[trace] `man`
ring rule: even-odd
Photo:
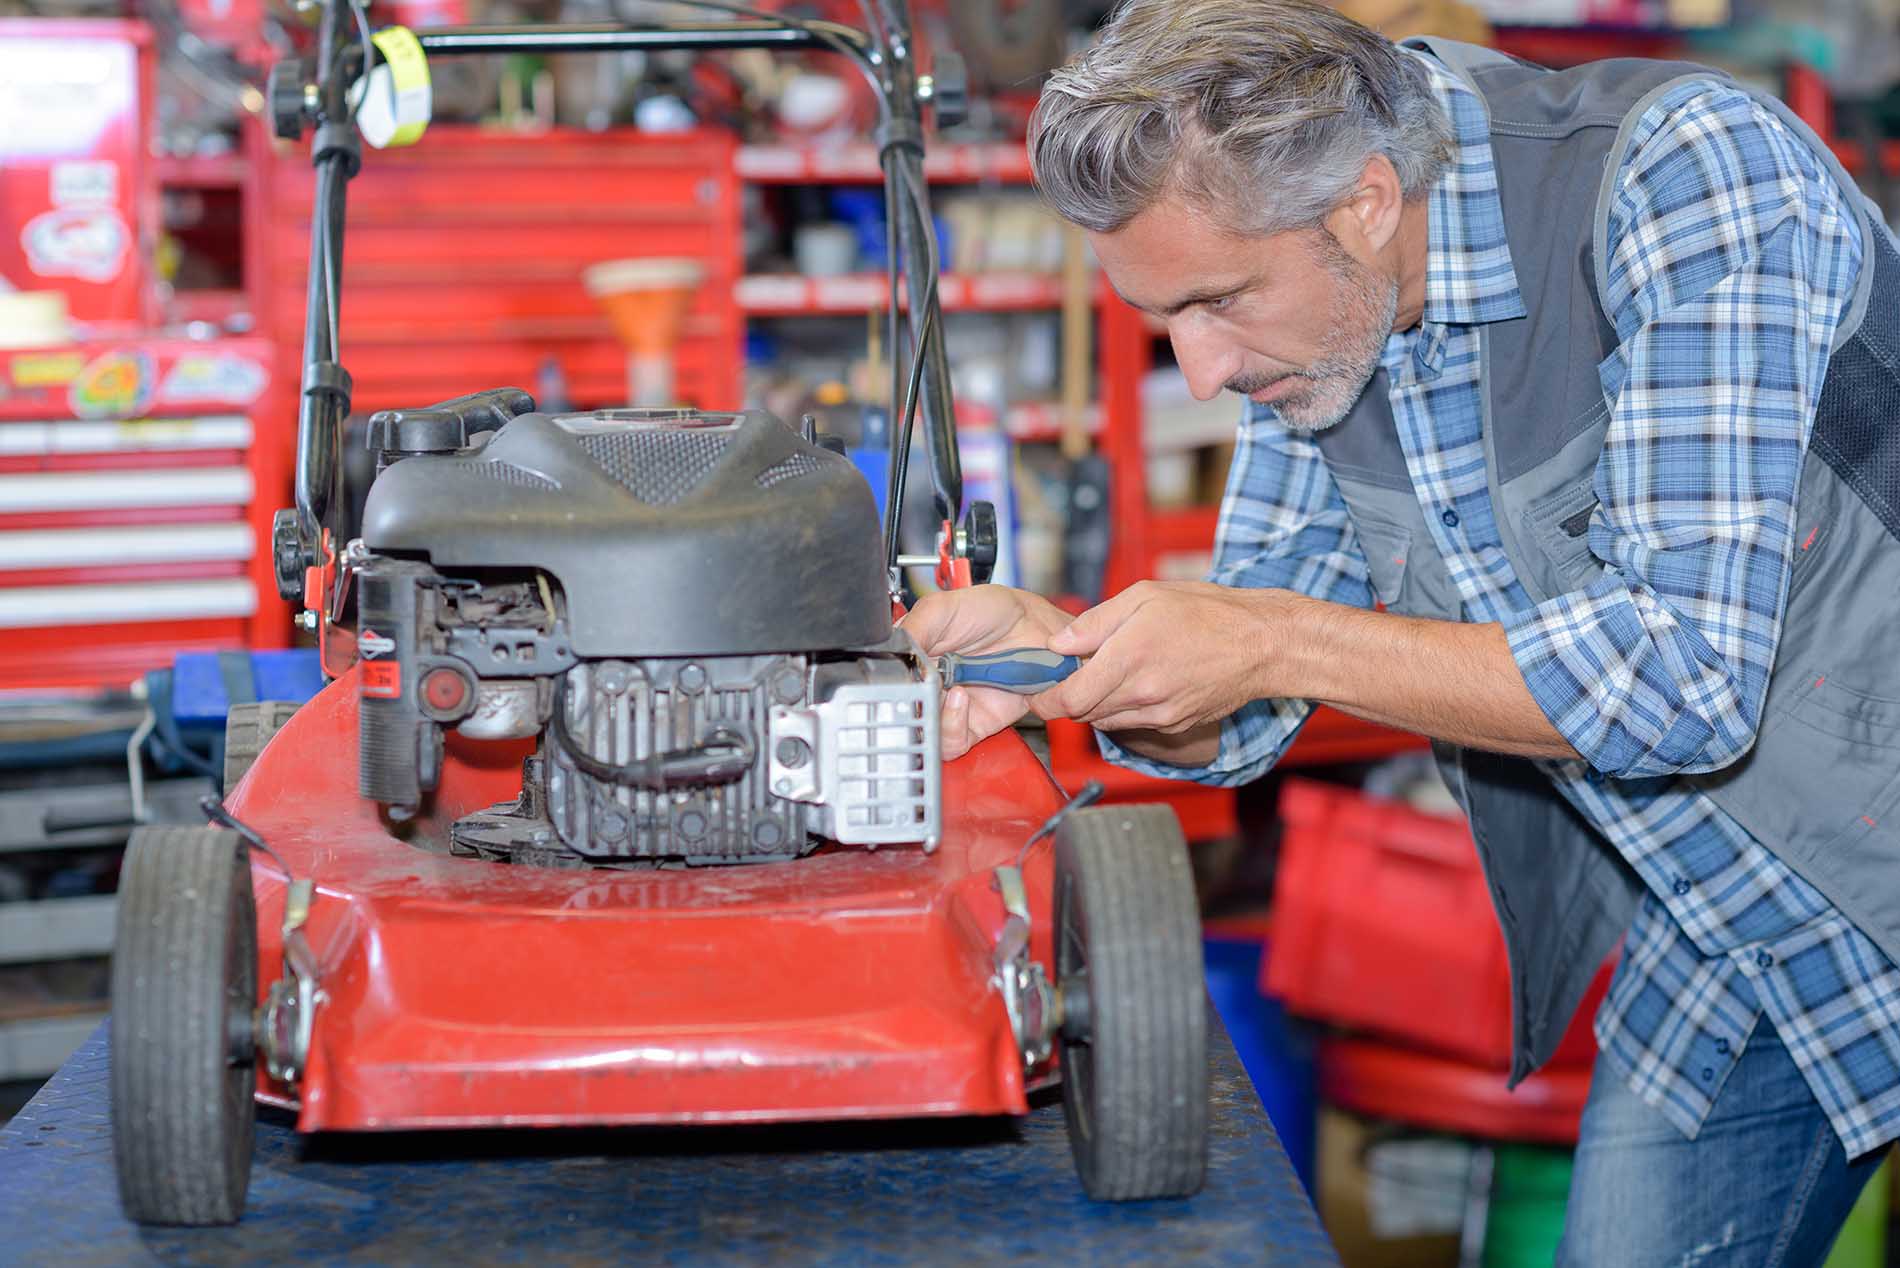
[[[1701,67],[1624,60],[1553,73],[1453,42],[1397,47],[1327,9],[1295,0],[1135,0],[1043,92],[1029,140],[1038,186],[1057,212],[1086,228],[1108,279],[1126,301],[1164,320],[1194,393],[1246,396],[1210,583],[1142,583],[1072,621],[1039,597],[992,586],[924,599],[905,624],[927,652],[1037,645],[1088,658],[1079,672],[1026,707],[1093,723],[1110,758],[1145,771],[1227,785],[1258,778],[1287,748],[1314,701],[1433,737],[1448,780],[1470,814],[1512,961],[1517,1079],[1549,1057],[1599,961],[1622,942],[1620,965],[1596,1024],[1601,1051],[1583,1124],[1562,1261],[1596,1265],[1818,1262],[1900,1122],[1900,673],[1887,631],[1900,611],[1900,255],[1838,164],[1780,107]],[[1021,717],[1022,698],[958,688],[944,702],[948,757]]]

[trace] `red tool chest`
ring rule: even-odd
[[[187,651],[285,645],[290,611],[277,599],[267,550],[269,518],[289,497],[285,419],[272,411],[270,346],[261,339],[188,340],[138,338],[52,348],[0,350],[0,689],[119,686]]]

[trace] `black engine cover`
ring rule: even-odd
[[[455,455],[405,457],[378,476],[368,495],[361,535],[370,553],[426,558],[440,570],[540,568],[558,580],[565,594],[572,649],[581,658],[743,655],[867,647],[887,640],[892,624],[876,503],[867,482],[846,459],[816,446],[768,415],[625,409],[566,415],[524,414]]]

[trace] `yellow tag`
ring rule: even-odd
[[[380,149],[414,144],[424,133],[432,114],[432,87],[425,54],[413,32],[405,26],[392,26],[376,33],[372,40],[381,57],[366,79],[358,82],[357,124],[367,142]]]

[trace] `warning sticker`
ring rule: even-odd
[[[388,698],[398,698],[401,693],[400,664],[394,661],[363,661],[360,694],[365,697]]]

